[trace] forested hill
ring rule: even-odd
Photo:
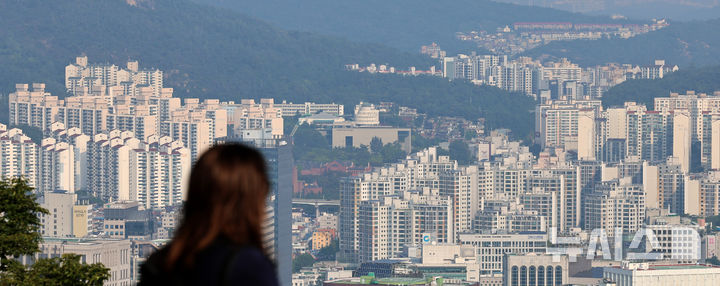
[[[720,64],[720,23],[720,19],[713,20],[688,22],[672,22],[670,26],[666,28],[628,39],[610,39],[591,41],[553,42],[548,45],[528,51],[526,56],[537,57],[547,56],[558,57],[565,57],[578,64],[588,66],[604,64],[610,62],[647,65],[656,59],[666,59],[668,63],[680,65],[682,69],[690,65],[702,66],[716,64]]]
[[[51,92],[62,96],[64,67],[78,55],[86,54],[92,62],[106,62],[122,65],[129,59],[139,60],[142,67],[155,67],[166,71],[165,83],[176,90],[176,95],[227,100],[272,97],[277,100],[333,102],[355,105],[358,101],[393,101],[429,114],[462,116],[469,119],[488,118],[488,127],[509,127],[522,136],[530,132],[529,113],[518,116],[513,112],[531,110],[533,102],[526,97],[512,94],[491,87],[481,88],[459,82],[451,83],[441,78],[407,77],[363,74],[343,71],[346,63],[389,63],[401,69],[413,65],[424,69],[435,62],[421,56],[402,52],[378,44],[360,44],[341,39],[300,32],[289,32],[235,12],[180,0],[75,0],[53,1],[31,0],[17,1],[0,1],[0,84],[0,94],[12,93],[15,83],[46,82]]]
[[[193,0],[233,9],[278,25],[287,29],[316,32],[324,34],[341,36],[355,41],[381,43],[407,51],[418,51],[421,45],[426,45],[433,41],[453,53],[473,45],[469,42],[461,42],[455,39],[455,33],[482,30],[493,31],[497,28],[517,22],[560,22],[564,21],[593,23],[602,22],[614,22],[608,17],[590,16],[546,8],[522,6],[496,2],[488,0],[347,0]]]
[[[56,1],[24,0],[20,1],[0,1],[0,61],[3,65],[0,90],[5,91],[14,83],[43,80],[55,83],[62,81],[65,66],[80,54],[86,53],[92,62],[107,62],[122,64],[129,59],[138,59],[143,67],[159,67],[170,74],[170,83],[182,94],[202,92],[213,93],[216,97],[243,96],[265,94],[272,96],[294,93],[294,89],[309,89],[307,80],[340,70],[348,63],[390,62],[399,67],[414,65],[424,68],[434,63],[418,55],[399,52],[393,49],[377,45],[351,43],[345,40],[306,33],[284,31],[241,14],[196,4],[183,0],[78,0]],[[59,90],[55,85],[53,91]]]
[[[666,76],[662,79],[650,80],[630,80],[623,83],[612,88],[603,95],[602,99],[604,107],[615,106],[621,106],[627,101],[632,101],[644,104],[650,109],[654,108],[654,97],[667,97],[671,92],[684,93],[689,90],[693,90],[699,93],[704,93],[711,94],[715,91],[720,91],[720,65],[700,68],[688,68],[671,74]]]

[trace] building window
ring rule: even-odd
[[[555,269],[555,285],[562,285],[562,279],[563,271],[561,267],[560,266],[556,266]]]
[[[520,285],[527,285],[527,267],[525,266],[521,266],[520,271]]]
[[[545,267],[543,266],[539,266],[537,270],[538,275],[537,280],[537,284],[541,286],[544,286],[545,284]]]
[[[511,275],[511,285],[513,286],[517,286],[518,284],[518,268],[517,266],[513,266],[512,268]]]
[[[547,266],[546,269],[546,285],[553,285],[553,267],[551,266]]]
[[[532,286],[536,286],[536,267],[534,266],[530,266],[529,271],[529,285]]]

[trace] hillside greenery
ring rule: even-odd
[[[489,128],[508,127],[521,137],[530,133],[532,124],[526,111],[532,109],[533,101],[521,95],[508,93],[492,87],[477,87],[465,82],[449,82],[441,78],[376,75],[344,71],[346,63],[390,63],[399,68],[414,66],[425,68],[435,63],[422,56],[399,51],[382,45],[354,43],[347,40],[302,32],[285,31],[235,12],[180,0],[136,0],[132,6],[121,0],[96,1],[86,0],[49,1],[0,1],[0,66],[0,94],[12,93],[15,83],[45,82],[49,91],[60,96],[64,95],[63,81],[64,67],[80,55],[88,55],[90,62],[105,62],[123,65],[129,59],[139,60],[141,67],[155,67],[165,71],[165,85],[174,88],[176,96],[232,100],[273,97],[277,100],[331,102],[350,105],[362,100],[370,102],[389,101],[415,108],[430,115],[452,115],[474,120],[485,116]]]
[[[454,0],[448,1],[420,0],[263,0],[193,0],[229,8],[278,25],[286,29],[315,32],[344,37],[355,41],[380,43],[408,51],[418,51],[422,45],[436,42],[453,53],[474,46],[471,42],[462,42],[455,39],[455,33],[482,30],[493,31],[497,28],[517,22],[554,22],[563,21],[593,23],[602,22],[617,22],[606,16],[591,16],[546,8],[522,6],[495,2],[488,0]]]
[[[676,64],[683,68],[693,66],[702,66],[720,64],[720,23],[720,19],[689,22],[672,22],[670,26],[662,29],[628,39],[607,39],[592,41],[588,40],[565,42],[556,42],[525,52],[526,56],[547,58],[545,57],[555,58],[564,57],[583,66],[601,65],[610,62],[643,65],[652,64],[655,59],[664,59],[670,64]]]
[[[711,94],[716,91],[720,91],[720,66],[711,66],[709,67],[685,69],[668,75],[661,79],[649,80],[629,80],[608,90],[602,97],[604,107],[615,106],[622,106],[624,102],[631,101],[644,104],[649,108],[654,108],[654,97],[667,97],[672,92],[683,94],[687,91],[692,90],[698,93],[704,93]]]
[[[65,254],[61,257],[47,258],[41,258],[34,260],[32,265],[22,265],[19,260],[14,259],[26,255],[31,256],[40,251],[40,244],[43,240],[40,230],[42,226],[40,216],[50,214],[38,202],[34,190],[25,178],[0,178],[0,285],[101,285],[110,278],[110,270],[100,263],[88,264],[80,262],[80,256],[73,254]]]

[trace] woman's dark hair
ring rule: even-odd
[[[262,226],[265,216],[266,206],[265,202],[269,191],[269,183],[263,156],[255,149],[235,143],[217,145],[209,149],[197,160],[191,172],[186,201],[184,205],[182,222],[169,246],[166,264],[168,268],[173,268],[180,262],[190,267],[197,253],[212,243],[217,237],[222,236],[237,244],[252,246],[262,250]]]

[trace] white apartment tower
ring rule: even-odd
[[[22,130],[15,128],[7,130],[7,126],[0,124],[0,163],[0,178],[20,177],[21,176],[25,178],[30,186],[35,187],[37,183],[37,146],[29,137],[23,134]]]
[[[587,196],[585,203],[585,225],[586,229],[603,229],[608,236],[623,235],[615,233],[616,228],[622,229],[623,233],[633,233],[641,228],[645,217],[645,195],[641,185],[632,185],[629,178],[605,182],[597,187],[595,191]]]
[[[57,190],[63,190],[73,194],[76,190],[76,181],[75,177],[77,173],[75,169],[76,164],[73,146],[65,142],[58,142],[53,138],[45,138],[42,141],[38,154],[38,189],[43,192],[49,192]]]
[[[360,263],[383,259],[401,258],[409,245],[420,245],[426,239],[439,243],[448,243],[454,235],[451,213],[450,199],[440,197],[436,194],[432,195],[427,189],[424,193],[407,191],[400,196],[391,196],[385,197],[380,200],[372,200],[364,201],[360,204],[358,215],[358,245],[357,258]]]

